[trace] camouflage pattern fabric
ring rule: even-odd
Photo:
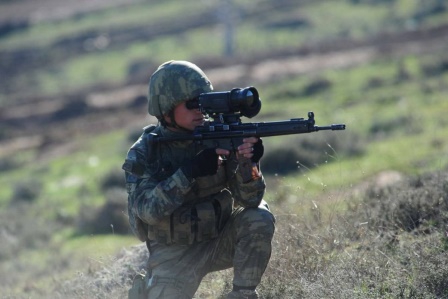
[[[196,97],[203,93],[212,91],[213,87],[210,81],[202,70],[194,64],[186,61],[168,61],[163,64],[152,74],[149,85],[148,98],[148,111],[150,115],[156,116],[160,116],[170,111],[176,104]]]
[[[153,133],[165,136],[175,136],[183,133],[176,133],[157,126],[153,131],[144,133],[128,152],[127,159],[145,167],[140,175],[126,173],[127,188],[129,193],[128,202],[129,222],[134,233],[143,241],[147,241],[150,246],[150,257],[148,262],[152,277],[149,281],[149,298],[192,298],[204,276],[209,272],[234,267],[234,283],[240,286],[254,286],[259,284],[270,257],[275,219],[262,199],[265,191],[265,182],[262,176],[244,184],[236,161],[232,158],[218,168],[217,174],[196,179],[188,178],[179,168],[187,159],[191,159],[202,148],[188,141],[164,143],[159,143],[148,149],[146,142],[146,134]],[[216,238],[208,241],[196,242],[191,245],[167,244],[148,239],[148,225],[156,225],[160,219],[173,214],[177,210],[185,206],[198,204],[225,189],[230,190],[236,206],[227,222]],[[152,157],[146,157],[149,151]]]
[[[148,285],[148,298],[162,298],[167,299],[192,298],[202,279],[207,273],[233,267],[234,276],[233,283],[240,286],[255,286],[259,284],[271,255],[271,242],[274,231],[274,218],[267,206],[264,202],[257,208],[237,208],[218,237],[208,242],[197,243],[189,246],[165,245],[151,243],[151,252],[148,264],[155,282]],[[162,283],[157,282],[164,278]]]

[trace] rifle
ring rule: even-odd
[[[174,138],[154,135],[151,142],[164,142],[188,140],[192,140],[205,146],[226,149],[231,151],[237,148],[242,142],[242,139],[246,137],[265,137],[296,134],[308,133],[326,130],[345,130],[345,124],[334,124],[326,126],[315,126],[314,112],[308,112],[308,119],[298,118],[282,121],[250,123],[242,123],[241,116],[251,118],[259,113],[261,109],[261,101],[259,97],[258,92],[254,87],[247,87],[242,89],[238,88],[233,89],[227,92],[216,92],[202,93],[198,98],[188,101],[186,105],[188,109],[200,109],[203,114],[210,115],[210,118],[204,122],[204,124],[195,128],[192,134]]]
[[[258,92],[254,87],[247,87],[245,88],[236,88],[226,92],[214,92],[204,93],[200,95],[195,99],[187,101],[186,105],[188,109],[200,109],[202,113],[211,116],[201,125],[196,127],[191,135],[187,135],[180,137],[170,137],[160,136],[153,134],[150,139],[152,143],[163,142],[182,141],[191,140],[198,144],[202,144],[209,148],[219,148],[226,149],[232,152],[242,143],[243,138],[248,137],[265,137],[298,134],[308,133],[329,130],[335,131],[340,130],[345,130],[345,124],[333,124],[325,126],[319,126],[315,125],[314,112],[308,112],[308,118],[294,118],[289,120],[268,122],[242,123],[241,118],[243,116],[250,118],[258,114],[261,109],[261,101],[259,97]],[[240,161],[240,163],[248,163],[250,159]]]
[[[267,122],[245,123],[240,122],[231,123],[207,120],[203,125],[196,127],[192,134],[178,137],[169,137],[154,135],[151,142],[161,142],[182,141],[191,140],[198,144],[202,144],[209,147],[226,149],[230,151],[235,150],[242,142],[243,138],[248,137],[266,137],[308,133],[326,130],[345,130],[345,124],[333,124],[325,126],[319,126],[315,125],[314,112],[308,112],[308,119],[300,118],[295,118],[288,120]]]

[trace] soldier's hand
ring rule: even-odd
[[[247,138],[243,139],[243,144],[241,144],[238,148],[238,153],[237,151],[238,156],[242,156],[246,158],[250,158],[254,163],[258,163],[264,153],[264,147],[261,138],[260,139],[256,137],[249,137],[251,138]]]
[[[254,144],[253,149],[253,155],[251,158],[252,162],[257,163],[259,162],[264,153],[264,148],[263,143],[261,138],[260,138],[257,143]]]
[[[204,176],[213,175],[217,173],[218,165],[218,160],[219,156],[214,148],[209,148],[201,151],[190,161],[187,162],[181,167],[184,173],[188,177],[195,178]]]

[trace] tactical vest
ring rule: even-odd
[[[171,215],[166,216],[154,223],[147,224],[138,219],[129,223],[139,227],[133,228],[134,233],[142,234],[142,232],[147,232],[147,236],[139,236],[141,240],[146,237],[150,240],[155,240],[166,245],[175,244],[190,244],[210,240],[216,237],[223,227],[231,215],[233,207],[233,199],[231,193],[225,188],[226,182],[226,174],[222,167],[215,176],[201,177],[196,179],[194,191],[188,193],[186,202],[194,204],[184,205],[175,210]],[[145,132],[142,137],[144,140],[146,159],[146,165],[142,165],[132,158],[128,157],[123,168],[128,172],[133,173],[138,172],[137,176],[147,175],[158,181],[163,181],[174,173],[178,168],[175,159],[168,159],[161,154],[167,150],[156,147],[151,141],[151,137],[158,133],[155,126],[145,128]],[[132,196],[132,190],[134,185],[128,183],[128,188],[129,196]],[[179,153],[173,153],[181,155],[185,151],[174,148]]]
[[[148,239],[157,241],[163,244],[180,244],[185,245],[197,242],[207,241],[217,237],[219,233],[229,218],[232,212],[232,206],[233,200],[229,191],[225,189],[219,193],[211,196],[204,202],[191,206],[183,206],[174,211],[171,215],[165,217],[153,225],[148,225]]]

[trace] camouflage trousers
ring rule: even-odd
[[[203,277],[208,273],[233,267],[234,271],[233,283],[239,286],[258,286],[271,256],[271,243],[275,228],[275,219],[264,200],[258,208],[238,208],[234,210],[230,218],[217,238],[207,242],[202,242],[191,245],[171,245],[151,244],[148,265],[152,275],[148,283],[148,299],[185,299],[193,297]]]

